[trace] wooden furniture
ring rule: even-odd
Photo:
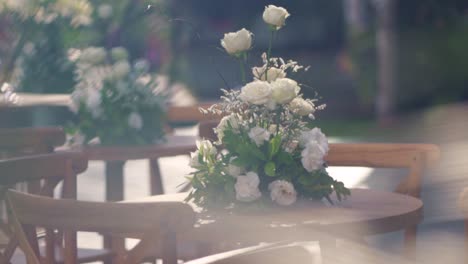
[[[282,238],[307,239],[308,235],[303,229],[316,229],[325,231],[340,237],[344,236],[353,239],[362,239],[362,236],[400,230],[405,230],[405,252],[408,256],[412,255],[415,245],[416,227],[422,218],[422,203],[419,199],[423,169],[428,165],[435,163],[439,157],[439,150],[437,146],[426,144],[390,144],[354,143],[352,144],[330,144],[330,150],[325,160],[329,166],[357,166],[387,168],[407,168],[409,172],[408,176],[400,183],[394,193],[354,189],[348,201],[341,206],[329,207],[318,206],[312,203],[300,204],[290,208],[279,208],[257,214],[243,215],[233,215],[227,211],[210,212],[206,215],[199,214],[201,221],[207,220],[207,224],[197,228],[194,234],[195,239],[210,240],[214,243],[218,240],[228,237],[236,241],[255,243]],[[185,194],[157,196],[147,199],[184,200]],[[283,228],[284,224],[293,228]],[[227,233],[226,226],[231,230]],[[194,207],[196,211],[202,209]]]
[[[76,175],[84,171],[87,167],[87,161],[81,153],[77,152],[64,152],[60,153],[54,153],[21,157],[17,158],[0,160],[0,185],[5,186],[10,186],[19,182],[43,182],[34,192],[38,194],[48,196],[53,196],[54,189],[59,182],[63,181],[63,195],[67,198],[76,198]],[[45,237],[47,242],[45,248],[44,253],[47,259],[51,261],[63,262],[62,256],[56,252],[61,249],[61,235],[50,232],[46,232]],[[80,261],[84,262],[109,259],[111,255],[108,250],[90,250],[80,249]],[[5,249],[0,263],[4,263],[12,257],[17,244],[16,240],[11,238]],[[64,234],[64,240],[69,241],[76,241],[76,233],[69,232]],[[56,235],[60,235],[60,239],[55,239]],[[20,256],[14,256],[14,258],[20,258]]]
[[[188,154],[196,149],[196,143],[197,137],[193,136],[181,136],[169,135],[166,142],[158,144],[143,146],[94,146],[84,147],[82,150],[89,160],[97,160],[106,162],[106,201],[119,201],[124,199],[123,194],[123,167],[126,161],[140,159],[148,159],[150,167],[150,193],[154,195],[164,193],[158,162],[158,158],[172,156]]]
[[[63,145],[65,142],[65,134],[62,128],[56,127],[43,127],[39,128],[22,128],[0,129],[0,158],[8,158],[36,154],[48,153],[53,152],[55,147]]]
[[[183,240],[212,245],[230,244],[253,245],[263,242],[274,242],[286,240],[295,241],[315,240],[317,230],[335,237],[348,238],[353,239],[357,236],[361,236],[403,230],[419,223],[422,219],[422,202],[416,198],[401,194],[365,189],[351,189],[351,196],[344,202],[331,207],[321,202],[309,200],[298,201],[294,206],[286,207],[275,206],[251,210],[240,211],[224,209],[203,210],[195,204],[189,203],[197,213],[198,223],[195,229],[183,235]],[[135,200],[135,202],[174,201],[182,201],[187,197],[188,193],[177,193],[148,197]]]
[[[249,264],[277,264],[296,263],[294,264],[306,263],[310,264],[317,263],[314,259],[312,253],[310,252],[300,244],[286,244],[270,244],[239,249],[217,254],[186,262],[186,264],[232,264],[236,263]]]
[[[395,144],[373,143],[351,143],[347,144],[330,144],[330,150],[326,159],[328,166],[360,166],[376,168],[404,168],[408,169],[408,176],[402,180],[394,191],[403,194],[418,198],[420,198],[422,177],[426,167],[437,163],[440,157],[440,150],[436,145],[428,144]],[[405,254],[409,256],[413,255],[416,241],[417,225],[406,227],[404,236],[405,246]]]
[[[185,262],[187,264],[223,264],[240,263],[247,264],[251,263],[260,264],[267,264],[276,263],[280,264],[299,263],[322,263],[345,264],[373,264],[377,263],[382,264],[413,264],[417,263],[397,255],[393,255],[361,244],[350,241],[344,241],[325,257],[318,248],[316,242],[309,241],[299,242],[287,242],[281,242],[261,245],[238,249],[220,253]],[[317,233],[318,237],[323,237],[328,235]]]
[[[190,207],[184,203],[174,202],[135,203],[131,204],[100,202],[90,202],[62,199],[54,199],[26,194],[10,190],[7,194],[7,200],[11,208],[13,221],[15,228],[15,233],[18,238],[21,249],[26,253],[29,263],[39,264],[41,259],[38,253],[37,240],[32,240],[27,237],[28,231],[33,227],[38,226],[50,229],[61,229],[79,231],[101,232],[123,236],[129,234],[133,237],[138,237],[143,240],[130,251],[125,251],[116,257],[113,263],[140,263],[145,255],[147,248],[147,240],[156,241],[160,247],[157,254],[161,256],[165,264],[177,264],[176,235],[192,228],[195,220],[194,213]],[[65,243],[65,264],[77,263],[76,245],[72,243]]]

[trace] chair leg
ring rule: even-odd
[[[158,161],[157,159],[150,159],[150,191],[151,195],[156,195],[163,194],[164,190],[159,166]]]
[[[416,225],[406,229],[404,235],[404,254],[407,258],[412,259],[416,258],[415,257],[416,245],[417,227]]]
[[[172,231],[167,231],[166,235],[163,237],[162,248],[162,263],[165,264],[177,264],[177,250],[176,233]]]
[[[112,161],[110,162],[106,162],[105,172],[106,180],[106,201],[119,201],[124,199],[124,182],[123,169],[125,162],[123,161]],[[103,240],[104,248],[111,249],[115,246],[111,236],[107,235],[103,235]],[[104,261],[104,264],[111,264],[117,262]]]
[[[336,251],[336,242],[337,242],[335,238],[330,238],[328,239],[320,239],[319,241],[321,260],[322,260],[321,263],[323,264],[334,263],[330,260],[332,260],[333,255]]]
[[[468,219],[464,221],[464,226],[465,238],[464,243],[465,241],[465,262],[463,263],[468,263]]]

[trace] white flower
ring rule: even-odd
[[[314,112],[314,106],[312,103],[305,100],[303,98],[297,97],[290,102],[290,108],[293,112],[298,114],[302,116],[306,116]]]
[[[229,126],[231,127],[233,132],[235,133],[239,133],[239,123],[238,119],[235,114],[233,114],[223,117],[218,125],[215,129],[215,131],[218,137],[219,141],[223,141],[222,140],[224,136],[224,132]]]
[[[296,201],[297,197],[297,193],[294,188],[293,184],[287,181],[283,180],[277,180],[272,182],[271,182],[268,187],[270,191],[270,195],[271,199],[277,203],[277,204],[287,206],[292,204]]]
[[[200,154],[198,150],[194,152],[191,152],[190,154],[191,158],[189,162],[189,164],[192,168],[196,168],[196,167],[200,166],[199,157]]]
[[[292,80],[288,78],[280,78],[271,83],[272,91],[272,97],[275,102],[279,104],[283,104],[291,102],[299,94],[300,88],[296,81]]]
[[[232,160],[236,159],[233,156],[230,160],[230,163],[228,165],[228,174],[234,177],[236,177],[240,175],[244,172],[244,168],[237,166],[232,164]]]
[[[300,136],[299,139],[299,144],[303,147],[312,142],[315,142],[319,144],[321,148],[326,152],[324,153],[328,153],[329,150],[328,141],[327,137],[321,132],[320,128],[315,127],[312,130],[302,131]]]
[[[258,188],[258,186],[260,182],[258,175],[254,172],[249,172],[245,175],[241,175],[237,177],[237,181],[235,185],[236,197],[237,200],[246,202],[250,202],[256,200],[261,197],[261,193]]]
[[[242,101],[253,104],[259,105],[266,104],[271,101],[271,97],[272,91],[271,87],[269,83],[264,81],[255,81],[247,84],[241,89],[240,97]]]
[[[122,47],[116,47],[111,49],[111,56],[114,61],[128,60],[128,53],[126,49]]]
[[[150,66],[148,61],[144,59],[138,59],[134,64],[134,68],[137,72],[142,73],[146,73],[149,69]]]
[[[111,5],[107,4],[100,4],[97,10],[98,15],[101,19],[105,19],[109,18],[112,14],[113,13],[113,9]]]
[[[143,122],[142,118],[139,113],[133,112],[129,115],[128,119],[128,123],[129,127],[133,128],[137,130],[140,130],[143,126]]]
[[[270,6],[266,6],[263,15],[263,19],[266,23],[271,25],[275,27],[276,30],[278,30],[283,26],[285,25],[285,21],[290,15],[286,9],[281,7],[279,7],[272,5],[268,5]]]
[[[264,142],[265,141],[269,140],[270,136],[270,132],[267,130],[258,126],[251,129],[248,134],[251,139],[255,142],[257,146],[261,146]]]
[[[285,147],[286,148],[284,148],[286,152],[291,153],[296,149],[298,145],[298,141],[294,140],[293,140],[289,142],[288,142]]]
[[[101,95],[100,91],[93,89],[89,89],[87,92],[86,100],[85,104],[88,109],[91,113],[94,118],[96,118],[100,116],[102,110],[101,109]]]
[[[282,70],[278,68],[274,67],[269,67],[267,72],[265,66],[263,67],[254,67],[253,66],[252,71],[254,78],[258,80],[272,82],[279,78],[284,78],[286,77],[286,73]]]
[[[302,158],[301,159],[302,164],[305,169],[309,172],[311,172],[319,169],[322,168],[324,161],[323,159],[326,154],[326,151],[316,142],[309,142],[305,147],[301,153]]]
[[[89,64],[94,65],[100,64],[101,63],[105,60],[106,56],[106,52],[103,48],[97,47],[90,47],[85,49],[81,52],[80,59],[79,57],[80,62]]]
[[[130,64],[126,61],[122,60],[115,63],[112,67],[113,77],[119,79],[121,79],[128,75],[131,69]]]
[[[244,28],[236,32],[233,32],[224,34],[224,38],[221,40],[221,44],[224,49],[231,55],[235,55],[248,50],[251,48],[252,38],[252,33],[247,30]]]
[[[196,143],[198,150],[204,157],[210,156],[211,155],[215,155],[217,152],[216,148],[215,148],[209,140],[200,140],[202,141],[197,140]]]

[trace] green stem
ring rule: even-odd
[[[240,55],[239,59],[241,74],[242,83],[245,84],[246,84],[246,80],[245,67],[244,62],[246,58],[246,53],[244,53]]]
[[[269,41],[269,45],[267,53],[267,60],[265,72],[265,80],[268,80],[268,71],[270,62],[271,54],[272,44],[274,36],[275,30],[272,29]]]

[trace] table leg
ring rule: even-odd
[[[160,169],[157,159],[150,159],[150,191],[151,195],[156,195],[163,194],[164,192]]]
[[[106,164],[106,169],[105,173],[106,177],[106,201],[120,201],[124,199],[124,186],[123,167],[125,163],[124,161],[107,161]]]
[[[319,240],[321,263],[324,264],[334,263],[333,258],[334,260],[334,255],[336,254],[337,248],[336,242],[337,242],[335,238],[320,238]]]
[[[124,161],[110,161],[105,163],[105,174],[106,178],[105,187],[106,185],[105,195],[106,201],[120,201],[124,199],[124,184],[123,167],[125,163]],[[121,238],[113,238],[109,236],[105,235],[103,239],[104,248],[110,249],[115,252],[119,252],[125,248],[125,240]],[[114,263],[111,261],[105,261],[104,264],[109,264]]]
[[[409,258],[410,259],[414,259],[415,257],[416,245],[417,227],[416,225],[406,229],[404,233],[404,251],[405,257]]]

